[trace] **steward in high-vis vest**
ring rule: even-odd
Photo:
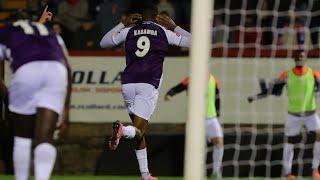
[[[320,73],[317,71],[312,69],[306,65],[306,56],[303,50],[299,50],[294,53],[295,66],[293,69],[283,72],[278,79],[270,83],[268,88],[264,80],[260,81],[261,93],[255,96],[248,97],[249,102],[266,97],[269,95],[281,96],[283,89],[286,85],[288,100],[288,110],[287,119],[285,123],[285,129],[286,143],[284,144],[283,155],[283,171],[287,179],[295,179],[295,177],[291,171],[294,152],[294,144],[299,142],[300,140],[298,136],[302,127],[305,126],[309,132],[314,132],[316,135],[316,140],[314,144],[312,167],[313,171],[312,170],[313,179],[320,179],[320,175],[318,171],[320,160],[320,120],[316,112],[316,95],[319,91],[320,77]]]
[[[212,158],[213,156],[213,169],[212,176],[218,179],[221,179],[221,172],[220,172],[222,161],[224,148],[223,145],[223,130],[219,121],[218,118],[220,115],[220,88],[220,84],[218,80],[211,74],[210,74],[208,78],[208,85],[206,101],[207,106],[206,115],[206,134],[208,141],[213,143],[214,147],[213,153]],[[164,97],[165,101],[170,101],[174,95],[179,93],[188,89],[189,82],[189,78],[187,76],[184,80],[169,90]]]

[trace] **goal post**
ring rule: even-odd
[[[185,159],[184,170],[184,176],[185,180],[201,180],[205,179],[205,174],[206,170],[205,163],[206,152],[205,131],[206,95],[209,64],[209,59],[211,55],[211,32],[213,17],[213,4],[214,0],[192,0],[192,13],[191,24],[192,42],[190,52],[190,80],[188,106],[188,119],[186,123]]]

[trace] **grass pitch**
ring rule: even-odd
[[[140,177],[134,176],[53,176],[51,180],[140,180]],[[183,180],[183,178],[181,177],[163,177],[161,176],[157,178],[160,180]],[[13,176],[1,176],[0,174],[0,179],[3,180],[12,180],[14,179]],[[255,180],[264,180],[268,178],[259,177],[256,177]],[[237,178],[232,178],[228,177],[229,178],[223,178],[223,180],[236,180]],[[310,177],[306,177],[304,178],[300,178],[303,180],[311,179]],[[283,178],[272,178],[270,179],[276,180],[280,180]],[[238,179],[245,180],[250,178],[238,178]],[[213,178],[209,178],[206,180],[213,180]],[[34,178],[31,178],[31,180],[34,180]]]
[[[140,177],[126,176],[55,176],[50,180],[140,180]],[[183,178],[181,177],[161,177],[161,176],[157,178],[160,180],[183,180]],[[0,179],[3,180],[14,180],[13,176],[4,176],[0,175]],[[257,177],[253,179],[256,180],[265,180],[268,178],[258,177]],[[232,178],[228,177],[229,178],[223,178],[223,180],[236,180],[236,178]],[[282,180],[282,178],[269,178],[272,180]],[[303,180],[312,179],[309,177],[305,177],[300,179]],[[240,180],[246,180],[249,178],[237,178]],[[208,178],[208,180],[213,180],[213,178]],[[31,180],[34,180],[34,178],[31,178]]]

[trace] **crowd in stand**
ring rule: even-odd
[[[33,12],[39,16],[44,7],[48,5],[50,10],[54,15],[53,27],[63,38],[66,44],[69,49],[84,50],[95,50],[100,49],[99,42],[102,36],[115,25],[119,23],[120,20],[126,16],[131,0],[27,0],[27,9],[29,12]],[[190,1],[177,1],[174,5],[168,0],[161,0],[157,1],[153,1],[158,4],[159,12],[165,13],[174,19],[179,19],[179,22],[183,22],[183,24],[188,26],[190,17]],[[175,10],[182,6],[188,7],[177,11]],[[179,11],[179,15],[175,14]]]
[[[214,6],[215,10],[213,23],[212,34],[213,44],[217,46],[227,43],[236,46],[247,43],[263,45],[280,45],[284,43],[283,41],[286,27],[290,27],[295,30],[295,43],[300,46],[306,45],[305,38],[311,39],[309,43],[315,48],[319,48],[320,15],[320,0],[215,0]],[[130,0],[27,0],[27,10],[35,12],[41,12],[46,5],[49,5],[49,10],[55,14],[54,19],[54,27],[61,35],[64,39],[68,48],[80,50],[94,50],[99,49],[99,40],[103,35],[125,17],[131,2]],[[191,0],[153,0],[158,6],[159,12],[167,14],[175,21],[186,29],[190,29],[191,4]],[[306,37],[305,28],[309,30],[308,38]]]

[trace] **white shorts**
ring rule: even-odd
[[[300,134],[301,127],[304,125],[307,129],[309,131],[311,131],[320,130],[320,120],[317,114],[315,112],[314,114],[309,116],[303,117],[294,116],[290,114],[287,115],[287,120],[285,124],[285,135],[288,136],[295,136]]]
[[[223,135],[223,131],[220,123],[218,119],[216,118],[210,118],[212,119],[207,119],[206,122],[206,132],[207,140],[211,142],[211,139],[214,138],[221,137],[222,139]]]
[[[123,84],[122,87],[122,91],[127,110],[129,114],[133,114],[142,118],[146,120],[150,119],[155,109],[157,103],[159,92],[154,86],[146,83],[131,83],[129,84]]]
[[[36,114],[36,110],[38,107],[47,108],[54,111],[59,114],[61,114],[64,107],[65,98],[66,94],[67,80],[67,71],[65,66],[59,62],[53,61],[35,61],[26,64],[20,67],[12,76],[9,87],[9,110],[18,114],[29,115]]]

